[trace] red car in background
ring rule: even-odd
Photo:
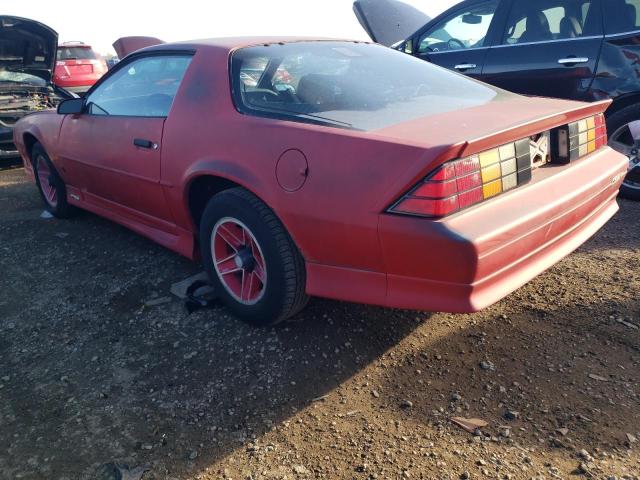
[[[311,296],[431,311],[472,312],[493,304],[561,259],[587,240],[618,210],[616,199],[629,159],[608,147],[603,113],[611,101],[593,103],[522,97],[476,81],[382,46],[359,42],[282,38],[221,39],[158,45],[130,53],[83,98],[64,101],[57,110],[28,115],[17,123],[13,136],[28,173],[33,176],[47,208],[57,217],[68,217],[78,207],[114,220],[185,256],[202,261],[221,300],[240,318],[259,325],[273,325],[299,312]]]
[[[107,62],[88,45],[81,42],[66,42],[58,46],[57,53],[57,60],[54,72],[54,84],[69,91],[80,94],[85,93],[108,71]]]

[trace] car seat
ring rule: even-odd
[[[549,22],[545,14],[541,11],[536,11],[528,14],[526,22],[526,29],[517,43],[524,43],[551,40],[553,37],[550,28]]]
[[[560,30],[560,38],[574,38],[582,36],[582,28],[579,22],[575,17],[571,16],[565,16],[561,21],[559,26]]]

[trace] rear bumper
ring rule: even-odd
[[[537,171],[532,183],[470,210],[443,220],[420,225],[420,219],[386,215],[381,218],[380,233],[387,269],[387,291],[385,305],[394,307],[462,313],[475,312],[498,301],[556,263],[581,245],[602,227],[619,210],[615,199],[626,171],[627,159],[608,148],[604,149],[571,165],[545,168]]]
[[[618,210],[616,197],[627,168],[628,159],[607,147],[571,165],[547,167],[536,171],[532,183],[445,219],[435,221],[428,219],[386,214],[380,215],[378,230],[386,273],[307,263],[307,292],[312,295],[398,308],[459,313],[471,313],[487,307],[503,298],[559,261],[581,245],[600,229]]]

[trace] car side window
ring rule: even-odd
[[[492,21],[498,6],[498,0],[483,3],[459,12],[440,23],[422,35],[418,43],[418,53],[439,52],[483,47]]]
[[[544,0],[535,2],[523,1],[514,1],[507,21],[505,34],[502,43],[506,45],[541,42],[582,37],[601,34],[601,23],[599,9],[595,8],[594,0]]]
[[[609,34],[626,33],[631,31],[640,30],[640,0],[609,0],[611,5],[607,4],[607,14],[605,17],[606,32]]]
[[[86,102],[88,113],[95,115],[106,115],[144,117],[167,117],[179,86],[191,61],[191,55],[154,55],[136,60],[126,65],[104,81],[89,96]]]

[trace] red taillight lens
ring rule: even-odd
[[[390,212],[431,217],[442,217],[471,206],[529,182],[531,178],[531,156],[528,138],[509,144],[462,159],[444,163],[391,207]]]

